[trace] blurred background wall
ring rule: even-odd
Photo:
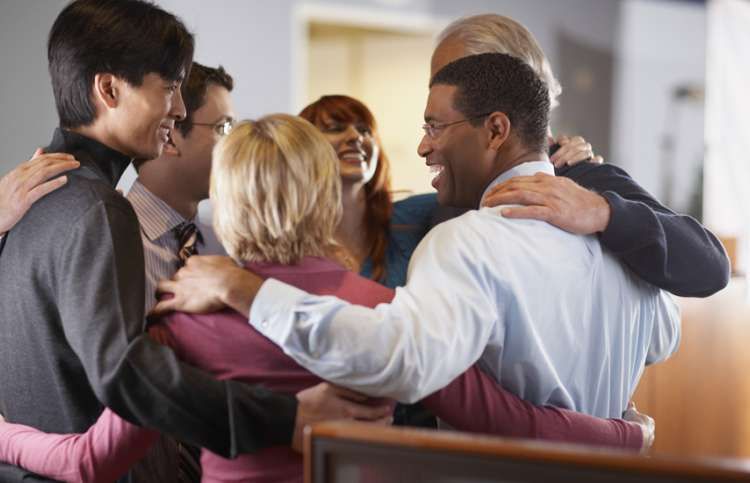
[[[196,59],[209,65],[223,64],[236,80],[234,95],[239,117],[256,117],[269,112],[294,112],[325,93],[344,93],[358,97],[371,107],[379,122],[384,146],[394,165],[394,188],[406,192],[430,191],[426,168],[416,154],[429,71],[429,59],[436,33],[450,21],[464,15],[493,12],[511,16],[526,25],[538,38],[564,88],[560,107],[552,114],[555,133],[583,135],[607,161],[625,167],[650,191],[680,211],[702,215],[702,187],[704,107],[701,95],[705,84],[706,6],[703,1],[653,0],[473,0],[458,2],[450,0],[215,0],[157,0],[161,6],[181,16],[197,37]],[[0,0],[0,56],[3,61],[0,101],[5,116],[0,119],[0,174],[5,172],[46,142],[56,120],[46,68],[45,42],[49,27],[65,0]],[[680,90],[691,89],[699,97],[679,97]],[[135,175],[130,171],[122,183],[126,189]]]

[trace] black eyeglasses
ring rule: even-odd
[[[213,129],[218,135],[223,136],[227,135],[232,129],[234,125],[234,120],[230,118],[221,121],[217,123],[201,123],[193,122],[192,124],[196,126],[203,126],[212,127]]]
[[[439,123],[429,122],[422,125],[422,128],[427,136],[432,139],[436,139],[439,134],[439,132],[451,126],[471,121],[485,117],[489,115],[494,111],[490,112],[468,118],[450,122],[443,123]]]

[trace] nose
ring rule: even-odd
[[[362,133],[358,130],[354,124],[349,124],[344,132],[345,136],[345,142],[349,143],[353,143],[362,144],[364,140]]]
[[[174,118],[177,122],[182,121],[186,118],[186,109],[184,101],[182,95],[181,89],[177,89],[174,94],[172,98],[172,104],[170,112],[170,116]]]
[[[417,151],[420,157],[426,158],[432,150],[432,148],[429,137],[425,134],[424,134],[418,146]]]

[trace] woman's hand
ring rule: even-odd
[[[603,163],[603,157],[594,154],[591,144],[586,141],[582,136],[575,136],[571,138],[563,135],[555,139],[550,139],[550,144],[559,144],[559,148],[549,159],[556,168],[560,168],[566,166],[571,166],[581,162],[588,162],[600,164]]]
[[[21,164],[0,179],[0,236],[4,234],[17,224],[35,202],[47,194],[63,186],[67,181],[67,176],[58,176],[62,173],[79,167],[80,163],[70,154],[55,153],[45,154],[38,147],[31,159]]]

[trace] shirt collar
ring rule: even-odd
[[[143,231],[150,240],[153,241],[172,231],[176,227],[187,220],[169,205],[150,191],[136,179],[128,193],[127,197],[133,207]]]
[[[61,152],[71,154],[80,162],[82,168],[87,168],[103,179],[114,188],[117,184],[121,176],[131,161],[129,157],[91,138],[61,128],[57,128],[50,143],[44,150],[48,153]]]
[[[518,176],[531,176],[537,173],[545,173],[554,176],[555,173],[553,165],[548,161],[532,161],[528,162],[522,163],[504,172],[494,179],[485,190],[480,201],[480,206],[485,197],[493,187],[505,181]]]

